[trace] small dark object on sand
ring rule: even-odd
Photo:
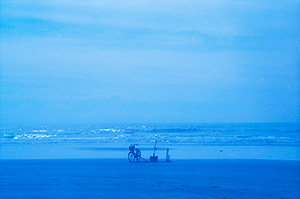
[[[158,156],[155,155],[155,153],[157,149],[156,144],[157,144],[157,140],[155,140],[155,144],[154,149],[153,156],[150,156],[150,162],[158,162]]]
[[[150,162],[158,162],[158,156],[150,156]]]

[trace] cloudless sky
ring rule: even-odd
[[[142,1],[134,0],[89,1],[62,0],[58,1],[31,0],[25,1],[2,0],[0,6],[0,37],[1,97],[0,115],[2,124],[109,123],[115,123],[214,122],[300,122],[300,75],[299,68],[300,38],[300,0],[256,0],[252,1],[220,0],[189,1],[183,0],[146,0]]]

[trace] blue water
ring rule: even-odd
[[[126,157],[128,144],[137,144],[145,152],[149,152],[147,156],[151,153],[154,141],[157,140],[159,150],[163,151],[166,147],[173,150],[173,157],[182,158],[188,157],[193,158],[241,158],[250,159],[256,157],[266,159],[276,159],[277,154],[279,159],[287,157],[292,157],[291,159],[299,159],[300,135],[300,124],[290,123],[277,123],[275,124],[162,124],[158,125],[150,124],[128,125],[64,125],[42,126],[27,127],[3,126],[0,129],[0,142],[1,146],[0,151],[0,159],[22,159],[41,158],[45,159],[52,158],[115,158]],[[189,153],[184,153],[187,149]]]

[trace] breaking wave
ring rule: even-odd
[[[257,146],[261,145],[268,146],[300,146],[299,131],[299,125],[297,124],[248,124],[216,124],[212,125],[150,125],[110,126],[103,127],[99,126],[83,126],[59,128],[36,128],[32,129],[28,128],[16,128],[0,127],[0,142],[11,143],[37,142],[74,143],[108,143],[117,144],[140,143],[152,143],[154,139],[166,144],[189,145],[221,145],[244,146]]]

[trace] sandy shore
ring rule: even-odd
[[[300,198],[300,161],[250,160],[180,160],[169,163],[145,163],[131,164],[124,160],[119,159],[103,160],[96,159],[92,160],[0,160],[0,198],[144,198],[235,198],[278,198],[282,199],[287,198]]]
[[[33,144],[28,143],[24,144],[7,144],[7,143],[0,146],[0,160],[11,159],[111,159],[119,159],[126,158],[128,154],[128,148],[129,144],[124,144],[117,147],[113,147],[112,144],[101,144],[101,148],[98,144],[72,144],[68,143],[64,145],[62,144],[51,144],[47,143]],[[158,157],[161,159],[165,158],[166,148],[170,148],[171,159],[251,159],[274,160],[293,160],[300,161],[300,146],[207,146],[187,145],[183,146],[179,145],[171,146],[160,144],[157,153]],[[149,159],[153,152],[153,144],[149,145],[143,145],[139,147],[141,150],[143,157]]]

